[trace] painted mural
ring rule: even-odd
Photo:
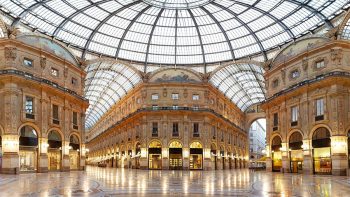
[[[314,37],[316,38],[309,38],[302,40],[296,42],[290,45],[285,48],[279,53],[278,54],[274,60],[273,64],[277,64],[282,63],[293,57],[295,57],[294,56],[312,49],[317,47],[321,45],[325,42],[327,42],[327,39],[325,38],[320,38]]]
[[[78,65],[77,61],[76,60],[72,54],[66,49],[62,46],[56,42],[44,37],[42,37],[35,35],[29,35],[25,34],[27,35],[16,36],[18,37],[16,39],[23,42],[27,44],[35,47],[40,48],[44,51],[50,52],[51,53],[76,65]]]
[[[176,69],[168,69],[156,73],[152,76],[151,77],[150,82],[201,82],[201,79],[196,75],[188,71],[180,69],[174,70]]]

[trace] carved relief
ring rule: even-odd
[[[308,67],[308,58],[307,60],[306,58],[302,60],[302,67],[304,71],[307,71]]]
[[[340,64],[343,57],[343,53],[342,49],[338,48],[334,48],[332,49],[331,50],[331,60],[337,64]]]
[[[42,69],[46,69],[45,68],[47,64],[47,60],[45,56],[41,56],[40,61],[40,65]]]
[[[15,61],[15,60],[17,57],[17,48],[13,47],[5,47],[5,57],[6,61]]]
[[[285,84],[286,73],[285,69],[282,69],[281,72],[282,80]]]
[[[184,89],[184,94],[183,92],[184,98],[187,98],[188,94],[188,93],[187,89]]]

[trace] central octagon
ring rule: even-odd
[[[146,3],[153,6],[161,8],[170,9],[187,9],[194,8],[206,5],[207,4],[214,0],[142,0]]]

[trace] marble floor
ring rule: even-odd
[[[53,172],[40,174],[0,175],[0,197],[7,196],[13,197],[20,196],[150,196],[154,197],[159,196],[267,196],[336,196],[350,196],[350,177],[326,176],[319,176],[260,172],[255,172],[244,169],[239,170],[211,171],[152,171],[87,167],[86,172]]]

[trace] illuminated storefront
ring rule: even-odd
[[[72,135],[70,136],[69,151],[70,168],[71,170],[75,170],[79,169],[79,157],[80,149],[79,151],[80,146],[79,139],[76,135]]]
[[[322,127],[314,131],[312,139],[313,155],[313,160],[314,166],[313,164],[314,169],[313,169],[315,174],[331,174],[332,172],[331,148],[331,142],[329,129]]]
[[[19,155],[20,167],[20,171],[35,171],[37,170],[38,150],[38,140],[37,131],[33,128],[30,126],[25,126],[21,128],[21,133],[19,141]]]
[[[135,164],[134,164],[136,169],[140,169],[140,164],[141,148],[141,144],[138,142],[136,145],[135,151],[135,155],[134,158]]]
[[[52,130],[54,131],[50,131],[48,135],[48,146],[49,144],[48,151],[48,169],[51,171],[56,171],[61,169],[62,153],[62,141],[61,136],[58,131]]]
[[[162,169],[162,147],[160,142],[158,141],[152,141],[149,146],[148,154],[149,160],[149,169]]]
[[[303,159],[303,151],[302,147],[303,141],[302,143],[303,138],[300,132],[295,132],[290,136],[289,141],[290,167],[292,173],[297,173],[302,171]]]
[[[190,165],[189,169],[192,170],[199,170],[203,169],[203,148],[201,143],[199,142],[194,142],[190,144],[190,158],[189,165]]]
[[[272,150],[272,171],[276,172],[280,172],[280,171],[282,167],[282,153],[280,149],[282,148],[282,141],[280,137],[279,136],[275,136],[272,141],[271,152]]]
[[[225,162],[224,147],[222,146],[220,146],[220,155],[221,161],[222,169],[225,169]]]
[[[172,170],[181,170],[183,166],[182,153],[182,146],[181,142],[177,141],[172,141],[169,146],[169,169]]]

